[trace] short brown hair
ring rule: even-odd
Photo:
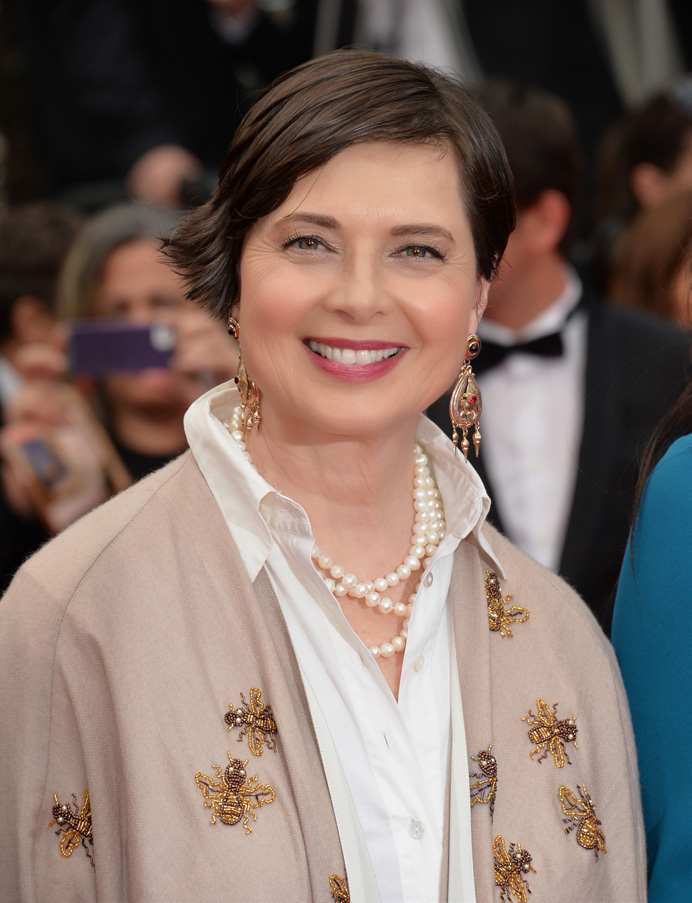
[[[449,144],[457,159],[463,190],[463,199],[472,229],[478,274],[488,280],[495,275],[515,220],[512,179],[500,138],[479,104],[460,83],[428,67],[368,51],[340,50],[310,61],[279,77],[260,97],[240,125],[221,168],[219,185],[212,199],[189,215],[165,246],[165,253],[186,281],[189,295],[219,317],[227,316],[240,295],[240,261],[245,238],[254,223],[280,206],[300,178],[319,168],[352,144],[374,141],[396,141]]]
[[[568,104],[559,97],[542,89],[504,78],[488,79],[477,88],[477,95],[496,127],[502,139],[513,174],[517,208],[522,211],[533,205],[546,190],[559,191],[568,201],[572,214],[569,226],[558,247],[566,254],[576,234],[576,225],[582,182],[583,159],[576,122]]]

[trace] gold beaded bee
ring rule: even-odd
[[[556,718],[557,703],[553,704],[553,712],[540,697],[537,701],[537,709],[538,713],[535,717],[529,709],[529,715],[521,718],[529,724],[534,726],[528,732],[529,739],[537,746],[530,754],[532,758],[539,752],[544,752],[538,759],[539,763],[551,753],[558,768],[564,767],[565,761],[571,765],[569,757],[566,752],[566,742],[573,742],[576,749],[579,749],[576,739],[578,731],[575,723],[576,716],[561,721]]]
[[[564,833],[569,834],[576,826],[577,830],[576,838],[578,843],[587,850],[594,850],[596,861],[600,852],[606,853],[604,831],[600,828],[601,822],[596,816],[595,804],[589,795],[585,784],[576,787],[581,799],[579,799],[564,783],[559,789],[558,793],[562,809],[566,817],[562,821],[568,826]]]
[[[350,895],[347,880],[336,875],[331,875],[329,879],[331,893],[334,903],[350,903]]]
[[[54,804],[52,808],[53,820],[49,823],[49,827],[57,823],[60,828],[55,833],[62,836],[60,842],[61,855],[68,858],[80,843],[84,846],[87,856],[94,866],[93,858],[87,845],[93,846],[93,831],[88,788],[84,794],[84,800],[81,807],[78,806],[76,796],[72,793],[73,805],[66,803],[60,804],[57,794],[54,794]]]
[[[234,727],[244,725],[238,737],[239,742],[247,735],[249,748],[253,755],[262,756],[262,746],[265,742],[268,748],[276,751],[276,740],[272,735],[277,733],[277,726],[270,706],[266,706],[261,701],[261,690],[253,687],[250,691],[250,703],[246,701],[244,694],[240,693],[243,706],[235,708],[231,705],[224,718],[230,732]]]
[[[520,903],[527,903],[527,894],[531,893],[524,875],[530,871],[535,874],[536,870],[531,866],[532,858],[528,851],[522,849],[520,843],[511,843],[508,852],[503,837],[499,835],[494,840],[493,849],[495,861],[494,865],[495,885],[501,888],[501,903],[510,903],[510,899],[513,895]]]
[[[250,816],[255,822],[258,816],[256,810],[273,802],[275,798],[275,791],[269,785],[259,784],[256,776],[248,778],[246,770],[247,760],[242,760],[232,757],[231,753],[227,752],[229,764],[224,771],[219,765],[213,765],[218,779],[217,781],[200,772],[195,775],[196,784],[203,794],[205,807],[212,809],[211,825],[215,824],[217,819],[228,825],[235,825],[242,820],[246,834],[251,833]]]
[[[486,749],[479,751],[478,756],[471,756],[471,760],[479,762],[480,772],[471,772],[469,777],[478,779],[470,785],[471,808],[477,803],[488,804],[491,818],[494,814],[494,808],[497,786],[497,763],[496,758],[492,753],[492,743]]]
[[[513,598],[512,594],[503,599],[500,583],[497,574],[486,569],[485,591],[488,604],[488,614],[490,631],[497,632],[502,636],[510,638],[514,636],[510,626],[528,621],[530,615],[529,610],[516,606],[507,607]]]

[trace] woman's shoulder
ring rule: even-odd
[[[682,488],[692,485],[692,432],[674,441],[651,472],[648,485],[665,487],[673,480],[682,482],[674,484]]]
[[[52,539],[27,560],[18,571],[0,605],[0,610],[6,610],[8,606],[24,604],[23,597],[29,596],[32,607],[66,604],[74,594],[86,574],[91,570],[102,566],[116,557],[120,559],[119,568],[124,569],[135,565],[138,537],[150,536],[149,551],[155,553],[156,537],[167,517],[171,517],[176,498],[186,498],[190,508],[189,498],[197,478],[204,483],[192,456],[188,451],[170,463],[99,506]],[[124,558],[131,540],[130,559]]]
[[[644,545],[648,554],[652,551],[650,547],[654,543],[659,547],[675,547],[682,551],[688,550],[692,534],[690,507],[692,500],[692,433],[675,440],[653,469],[645,487],[634,530],[634,553],[636,558]]]
[[[534,621],[541,620],[544,630],[559,636],[571,637],[575,641],[580,634],[585,643],[600,645],[610,653],[610,644],[593,614],[576,590],[562,578],[526,554],[489,523],[482,529],[508,576],[503,587],[518,600],[525,600]],[[523,605],[523,601],[517,601],[517,604]]]
[[[674,442],[655,466],[647,480],[633,531],[625,553],[615,604],[613,635],[617,645],[623,636],[640,627],[642,618],[671,626],[676,619],[682,618],[689,605],[689,582],[692,575],[692,558],[688,552],[692,543],[692,433]],[[671,584],[679,588],[676,592],[670,593]]]

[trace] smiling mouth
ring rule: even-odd
[[[326,359],[348,365],[364,366],[390,358],[401,352],[402,348],[397,346],[375,349],[362,349],[342,348],[321,343],[310,340],[306,343],[311,351]]]

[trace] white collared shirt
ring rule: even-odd
[[[237,390],[230,383],[213,390],[195,402],[184,417],[189,446],[223,514],[252,581],[264,566],[279,601],[300,666],[327,723],[362,829],[382,903],[425,903],[439,899],[445,809],[450,751],[450,688],[453,675],[450,613],[446,604],[452,569],[452,554],[460,541],[468,536],[497,561],[481,531],[490,503],[474,470],[454,453],[450,442],[427,418],[421,417],[417,440],[429,456],[445,507],[447,530],[414,602],[397,703],[370,652],[353,630],[310,559],[314,540],[308,516],[301,506],[273,488],[255,471],[225,426],[238,402]],[[462,832],[461,850],[449,852],[463,860],[472,884],[471,829]]]
[[[553,358],[518,352],[509,356],[482,376],[480,384],[483,399],[482,432],[486,441],[482,447],[487,472],[506,533],[514,543],[538,561],[554,571],[558,569],[574,492],[584,415],[584,388],[586,361],[587,315],[581,310],[570,316],[582,293],[581,282],[571,267],[565,267],[565,291],[519,334],[491,320],[484,320],[479,327],[479,337],[507,345],[531,340],[561,329],[564,347],[563,357]]]

